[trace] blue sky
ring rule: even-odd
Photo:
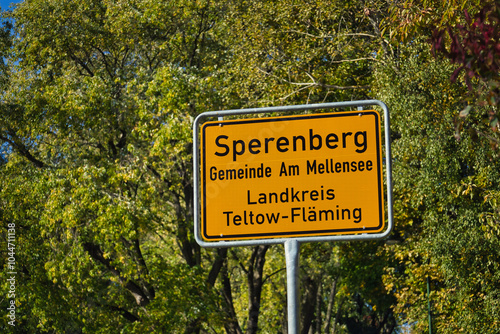
[[[0,0],[0,6],[2,10],[6,10],[9,9],[9,5],[12,3],[17,3],[22,1],[20,0]]]

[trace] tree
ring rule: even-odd
[[[485,111],[494,132],[490,134],[498,146],[498,137],[496,133],[498,129],[498,119],[497,115],[499,90],[498,63],[500,52],[498,48],[498,39],[500,3],[496,0],[486,1],[465,0],[448,2],[415,0],[417,1],[395,1],[391,7],[391,14],[384,21],[384,30],[390,30],[390,35],[395,42],[402,40],[410,41],[414,38],[427,36],[436,56],[443,56],[451,60],[457,67],[449,78],[455,82],[460,74],[469,88],[469,95],[463,100],[468,101],[470,106],[463,110],[463,114],[468,114],[472,107],[489,105]]]
[[[455,27],[448,26],[435,32],[432,37],[433,49],[438,53],[442,54],[458,66],[451,76],[452,81],[456,80],[460,73],[464,71],[464,78],[472,96],[477,99],[479,104],[491,106],[489,112],[490,125],[494,130],[498,130],[498,118],[496,114],[500,93],[500,79],[499,75],[500,67],[500,50],[498,38],[500,31],[500,5],[498,1],[491,4],[487,4],[472,18],[466,9],[464,12],[466,22]],[[449,50],[446,41],[449,37]]]
[[[21,324],[44,331],[57,330],[108,331],[113,328],[139,332],[156,330],[198,332],[209,326],[224,327],[227,332],[240,332],[242,327],[236,313],[240,301],[233,300],[235,282],[242,278],[229,275],[236,263],[248,285],[248,333],[258,332],[263,290],[268,298],[283,301],[283,292],[273,296],[263,283],[283,279],[283,258],[273,249],[274,267],[264,268],[269,251],[261,248],[233,251],[231,259],[224,250],[201,250],[192,238],[192,204],[190,121],[200,111],[282,99],[317,101],[340,98],[344,89],[364,97],[373,56],[372,40],[379,42],[372,21],[357,3],[355,9],[343,5],[322,3],[315,6],[283,4],[281,15],[275,18],[273,6],[230,2],[218,5],[206,2],[169,4],[150,1],[111,2],[90,0],[78,3],[70,1],[25,1],[10,14],[15,21],[15,33],[10,78],[3,94],[1,136],[10,151],[3,173],[3,219],[22,226],[20,237],[37,252],[23,252],[26,276],[20,277],[24,286],[37,286],[40,292],[23,297],[33,307],[24,309],[33,316]],[[249,6],[257,6],[265,24],[264,29],[245,20]],[[34,189],[23,206],[10,190],[15,185],[20,189]],[[242,53],[248,40],[241,37],[246,29],[256,38],[249,53]],[[272,72],[264,73],[257,64],[268,58]],[[16,217],[15,206],[33,214]],[[260,83],[272,87],[271,94],[264,95]],[[311,285],[318,287],[322,274],[311,278]],[[15,179],[20,170],[26,170],[30,177]],[[339,22],[339,35],[328,30]],[[263,46],[268,54],[252,53]],[[298,58],[294,54],[299,47],[305,51]],[[220,288],[224,292],[218,297],[214,288]],[[44,301],[39,297],[46,294],[52,297]],[[222,18],[229,18],[229,24],[221,24]],[[220,308],[225,316],[214,316]],[[334,64],[337,72],[327,74]],[[241,72],[233,71],[241,65]]]
[[[413,111],[404,114],[408,121],[401,123],[396,139],[408,155],[407,162],[400,156],[397,166],[409,172],[404,187],[399,189],[403,206],[398,206],[401,221],[406,221],[400,234],[405,244],[397,247],[401,266],[391,269],[392,280],[389,287],[402,291],[396,295],[400,299],[398,311],[406,315],[422,329],[426,302],[424,280],[431,277],[435,313],[434,321],[439,330],[445,332],[467,331],[498,332],[498,322],[487,315],[498,312],[496,303],[491,301],[498,293],[497,277],[489,273],[490,268],[497,268],[498,222],[498,189],[495,185],[498,152],[497,101],[498,72],[495,68],[498,56],[494,32],[498,27],[497,2],[456,1],[450,3],[411,1],[394,3],[392,15],[386,20],[394,36],[408,42],[397,64],[399,69],[389,76],[384,69],[381,78],[394,81],[390,85],[382,85],[382,96],[397,109]],[[430,59],[429,51],[432,46],[435,59]],[[409,190],[421,187],[419,194]],[[420,306],[405,309],[404,304]],[[446,84],[443,72],[451,80]],[[431,119],[424,119],[430,114],[435,116]],[[398,88],[397,82],[405,83]],[[420,284],[420,291],[414,288]]]
[[[386,281],[388,291],[394,291],[398,301],[395,312],[404,317],[400,322],[412,324],[421,332],[427,329],[427,305],[426,278],[430,277],[433,312],[433,325],[439,332],[448,333],[463,331],[493,333],[498,331],[498,321],[492,315],[498,313],[498,303],[494,302],[498,293],[498,276],[494,273],[500,262],[497,251],[499,238],[497,208],[490,196],[498,195],[498,183],[497,152],[491,148],[488,137],[476,135],[487,131],[489,124],[481,121],[480,113],[460,118],[459,113],[464,107],[462,98],[466,93],[466,86],[451,82],[449,78],[455,67],[447,61],[432,58],[428,43],[416,40],[402,51],[396,63],[398,71],[394,71],[392,67],[378,68],[378,95],[392,106],[392,116],[395,187],[395,217],[397,222],[395,236],[401,243],[389,249],[398,263],[387,267]]]
[[[217,73],[210,72],[215,63],[210,52],[218,50],[215,34],[208,36],[220,9],[207,3],[166,4],[149,1],[114,2],[89,0],[77,3],[70,1],[25,1],[10,14],[15,21],[15,35],[9,83],[2,95],[0,137],[11,151],[6,165],[2,167],[2,221],[17,224],[20,249],[18,263],[24,274],[18,276],[20,309],[19,326],[39,331],[74,331],[109,332],[118,329],[130,332],[161,331],[198,332],[209,322],[218,327],[223,319],[215,314],[219,300],[213,286],[222,260],[206,252],[205,259],[189,231],[192,225],[191,138],[189,119],[200,108],[211,108],[217,97],[204,95]],[[172,14],[166,19],[157,15],[161,12]],[[21,197],[20,189],[33,196]]]
[[[235,76],[242,79],[235,82],[234,88],[241,92],[249,105],[262,104],[283,104],[298,101],[305,103],[362,99],[368,96],[371,68],[373,64],[384,60],[376,54],[386,46],[378,32],[378,8],[372,8],[360,1],[336,2],[326,1],[314,2],[308,1],[299,3],[274,1],[263,3],[258,0],[232,4],[231,10],[238,14],[229,18],[232,29],[229,39],[235,56],[231,68],[238,72]]]

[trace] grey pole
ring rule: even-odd
[[[286,261],[287,284],[288,331],[288,334],[298,334],[300,329],[299,312],[299,284],[298,280],[299,272],[299,263],[300,245],[297,239],[289,239],[284,242]]]

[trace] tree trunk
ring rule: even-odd
[[[336,293],[338,280],[338,277],[336,277],[333,282],[331,290],[329,297],[327,310],[326,317],[325,315],[326,322],[324,326],[323,333],[329,333],[330,327],[333,308]],[[335,324],[334,322],[332,329],[333,327],[333,331],[335,331]]]
[[[227,334],[244,334],[239,324],[234,306],[232,295],[231,284],[228,274],[227,265],[227,261],[221,271],[223,288],[222,292],[225,302],[223,308],[228,317],[224,325]]]
[[[322,301],[323,291],[321,281],[321,279],[319,279],[319,285],[317,290],[316,299],[316,317],[314,329],[314,333],[317,334],[321,334],[322,320]]]
[[[263,282],[263,272],[265,261],[265,256],[269,246],[265,245],[255,246],[252,254],[249,267],[247,273],[249,293],[249,304],[247,328],[246,334],[258,334],[258,319],[260,311],[261,294]]]
[[[317,282],[311,277],[307,276],[304,280],[301,281],[302,287],[301,291],[302,295],[301,310],[300,319],[301,327],[300,334],[308,334],[311,326],[313,322],[315,315],[315,305],[318,286]]]

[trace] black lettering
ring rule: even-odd
[[[343,162],[343,172],[348,172],[350,171],[349,166],[349,162]]]
[[[237,175],[237,173],[236,169],[227,169],[226,172],[226,179],[231,180],[236,179]]]
[[[361,212],[361,208],[356,208],[353,210],[353,214],[354,222],[357,223],[361,222],[362,218]]]
[[[253,218],[254,216],[253,211],[250,211],[249,216],[250,220],[250,224],[253,225],[254,225]],[[243,212],[246,214],[246,211]]]
[[[242,219],[240,215],[235,215],[233,219],[233,224],[237,226],[241,225],[241,221]]]
[[[249,152],[253,154],[257,154],[261,152],[260,151],[259,149],[255,150],[256,148],[260,148],[261,146],[261,142],[257,139],[251,139],[248,145],[249,151]]]
[[[313,134],[313,129],[309,129],[309,133],[310,149],[312,151],[321,149],[322,145],[322,138],[321,136],[317,134]],[[314,143],[315,139],[317,140],[317,144]]]
[[[247,173],[247,178],[255,178],[259,175],[255,174],[257,173],[255,168],[250,168]]]
[[[328,134],[325,140],[325,143],[328,148],[333,149],[337,148],[339,146],[336,144],[331,145],[333,144],[331,143],[337,143],[338,141],[338,137],[336,134],[332,133]]]
[[[285,147],[289,145],[289,143],[288,138],[284,137],[279,137],[276,143],[276,147],[279,152],[284,152],[288,151],[288,147]]]
[[[353,132],[343,132],[340,137],[335,133],[329,133],[324,137],[319,133],[315,133],[313,129],[309,129],[308,137],[301,135],[295,135],[290,138],[283,136],[278,138],[270,137],[264,138],[262,143],[261,139],[254,138],[249,140],[248,143],[243,139],[232,140],[232,146],[227,145],[228,135],[220,135],[216,137],[215,142],[217,149],[215,153],[216,156],[226,156],[230,154],[235,162],[239,156],[246,154],[247,149],[250,154],[270,153],[272,151],[271,144],[273,141],[277,152],[283,153],[287,152],[292,148],[294,152],[299,151],[304,151],[308,148],[310,151],[321,150],[324,144],[328,149],[335,149],[339,147],[339,142],[342,141],[342,148],[350,148],[354,143],[355,147],[355,152],[360,153],[366,152],[368,146],[367,139],[367,131],[359,131],[353,134]],[[349,137],[353,137],[353,143],[348,142]],[[309,140],[309,144],[307,146],[307,140]],[[231,154],[231,148],[233,151]]]
[[[314,211],[315,207],[309,207],[309,214],[307,220],[310,221],[316,221],[317,219],[316,211]]]
[[[313,189],[310,193],[310,197],[312,201],[317,201],[318,199],[319,194],[318,191],[314,190]]]
[[[236,161],[236,156],[239,155],[243,155],[245,151],[245,142],[242,140],[237,140],[233,141],[233,161]],[[239,143],[241,149],[237,151],[237,147]]]
[[[367,140],[366,131],[360,131],[355,134],[354,139],[355,144],[358,149],[356,149],[357,154],[358,153],[362,153],[366,151],[367,147]],[[358,138],[359,138],[361,135],[362,139],[360,142]]]
[[[313,160],[312,162],[309,160],[307,160],[307,174],[313,173],[316,174],[316,170],[317,168],[316,164],[316,160]]]
[[[292,223],[296,222],[295,221],[295,217],[300,216],[300,213],[296,213],[295,211],[297,210],[297,211],[301,209],[299,208],[293,208],[291,209]]]
[[[302,190],[302,201],[305,201],[305,195],[310,192],[308,190],[304,190],[303,192]]]
[[[302,151],[305,151],[306,149],[306,145],[305,138],[302,136],[294,136],[293,139],[293,151],[297,151],[297,141],[300,139],[302,143]]]
[[[289,190],[287,187],[284,193],[283,191],[280,195],[280,201],[283,203],[287,203],[289,200]],[[292,190],[293,192],[293,187]]]
[[[333,210],[319,210],[319,220],[322,221],[323,219],[323,215],[325,220],[334,220],[334,214]],[[330,215],[331,218],[327,217]]]
[[[287,165],[283,162],[282,162],[279,176],[292,176],[299,175],[299,165],[289,165],[287,170]]]
[[[282,176],[288,176],[286,166],[284,162],[282,162],[281,165],[280,172],[279,176],[281,177]]]
[[[352,132],[345,132],[347,133],[342,133],[343,148],[346,148],[346,139],[347,137],[352,135]]]
[[[356,161],[352,161],[351,164],[351,171],[355,172],[356,170],[357,172],[357,165]]]
[[[222,152],[215,152],[215,155],[220,156],[226,156],[229,152],[229,146],[226,145],[221,143],[220,142],[221,139],[228,139],[228,136],[224,135],[221,135],[217,137],[215,142],[217,146],[225,149],[225,151],[221,153]]]
[[[214,181],[217,180],[217,171],[216,167],[211,167],[210,170],[210,180]]]
[[[268,223],[271,224],[272,222],[277,223],[278,223],[278,218],[279,220],[280,213],[274,214],[276,213],[267,214],[266,212],[267,220],[268,218]]]
[[[318,166],[318,172],[319,174],[323,174],[325,169],[325,165],[321,163],[319,163]]]
[[[229,218],[230,214],[234,213],[231,211],[229,212],[224,212],[222,213],[226,215],[227,226],[230,226],[230,220]]]
[[[258,203],[254,201],[252,201],[250,199],[250,192],[251,191],[247,190],[247,202],[249,205],[256,204]]]
[[[326,199],[329,200],[333,200],[335,198],[334,189],[328,189],[327,191],[327,195]]]
[[[359,161],[358,163],[358,167],[359,171],[363,171],[365,166],[364,165],[364,161]]]
[[[259,204],[266,204],[267,202],[267,197],[265,193],[260,193],[259,196]]]
[[[275,140],[276,139],[272,137],[270,138],[265,138],[265,153],[268,153],[269,151],[269,144],[270,142]]]
[[[340,162],[336,162],[338,163],[335,163],[335,171],[336,173],[340,173],[342,170],[342,166]]]
[[[263,176],[264,170],[262,162],[261,164],[257,169],[257,177],[262,178]]]
[[[208,176],[211,181],[222,180],[251,179],[256,178],[268,178],[272,176],[272,172],[271,167],[264,167],[263,162],[257,168],[245,166],[244,168],[219,170],[213,165],[209,170],[209,176]]]

